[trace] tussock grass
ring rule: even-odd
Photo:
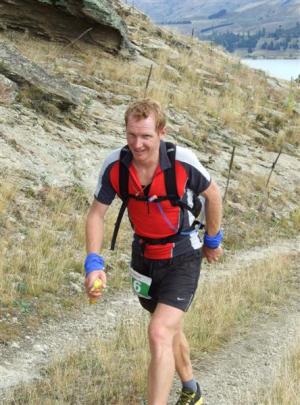
[[[241,249],[245,249],[256,246],[265,245],[274,242],[277,238],[287,236],[291,237],[296,234],[292,228],[290,235],[285,235],[286,230],[281,225],[281,221],[273,218],[270,212],[259,211],[253,208],[248,211],[240,211],[234,207],[228,206],[225,207],[225,222],[224,227],[226,231],[224,242],[224,246],[228,249],[233,251],[237,251]]]
[[[66,45],[65,44],[52,41],[44,40],[42,38],[31,35],[27,32],[21,32],[10,30],[3,30],[0,34],[0,38],[5,41],[9,41],[11,43],[26,57],[30,60],[35,63],[42,63],[46,61],[53,63],[57,57],[59,55],[63,53],[66,55],[67,52],[64,49]]]
[[[57,403],[62,404],[78,403],[83,404],[111,404],[118,405],[129,404],[136,405],[141,403],[141,395],[145,396],[146,386],[146,373],[148,360],[147,343],[147,331],[145,317],[138,316],[131,320],[123,319],[117,328],[113,337],[108,341],[97,339],[89,343],[85,349],[70,353],[66,358],[58,360],[45,370],[42,380],[31,385],[21,387],[13,392],[10,398],[3,404],[36,404],[40,403],[49,404]]]
[[[234,251],[251,247],[263,245],[274,242],[277,238],[288,238],[292,240],[299,235],[300,227],[300,209],[298,208],[292,209],[291,212],[278,218],[273,215],[273,211],[271,209],[265,210],[260,210],[252,207],[249,211],[243,211],[241,212],[233,207],[227,206],[225,208],[225,226],[226,232],[224,244],[226,248]],[[262,195],[258,202],[258,204],[265,201],[267,197]],[[277,206],[276,210],[281,214],[281,208]]]
[[[16,188],[13,184],[5,182],[4,183],[0,183],[0,219],[2,224],[4,221],[6,212],[11,202],[14,198],[17,192]]]
[[[77,84],[82,84],[103,93],[104,99],[120,104],[126,103],[132,99],[143,96],[149,71],[149,63],[153,62],[153,70],[147,94],[161,102],[166,109],[175,109],[178,113],[184,111],[186,115],[186,121],[202,122],[204,117],[209,117],[209,129],[214,131],[217,120],[219,128],[229,128],[241,138],[246,134],[249,140],[253,133],[253,129],[257,131],[252,140],[271,150],[278,150],[284,141],[296,146],[299,142],[299,121],[297,116],[296,107],[300,100],[299,89],[296,83],[284,88],[276,87],[268,82],[266,75],[242,65],[239,60],[225,53],[217,47],[179,35],[175,36],[152,25],[147,19],[137,18],[137,14],[125,11],[124,17],[129,25],[135,29],[130,34],[133,40],[140,44],[144,51],[143,55],[149,58],[148,65],[137,63],[135,59],[127,59],[122,56],[113,56],[94,46],[80,42],[73,48],[43,40],[19,33],[15,33],[10,37],[9,33],[0,33],[3,38],[7,37],[26,55],[32,60]],[[162,41],[171,48],[151,46],[152,41]],[[258,132],[262,129],[271,129],[275,135],[268,137]],[[49,106],[32,106],[45,114]],[[274,117],[268,117],[267,108]],[[53,110],[50,115],[55,116],[57,112]],[[26,104],[26,94],[22,102]],[[177,39],[182,45],[176,45]],[[279,111],[281,115],[272,114]]]
[[[56,400],[60,403],[105,404],[121,405],[126,404],[140,404],[146,390],[146,372],[148,361],[147,336],[146,329],[147,318],[144,312],[140,315],[131,316],[130,321],[125,319],[121,321],[114,334],[106,341],[97,340],[90,344],[84,349],[70,354],[65,358],[56,362],[44,371],[43,379],[33,384],[21,387],[13,392],[10,399],[3,404],[25,404],[40,403],[53,404]],[[291,282],[297,258],[276,256],[272,260],[264,261],[254,267],[250,267],[221,281],[204,285],[199,289],[198,298],[186,319],[186,330],[191,343],[193,355],[199,354],[200,350],[214,350],[229,340],[237,327],[245,326],[259,312],[263,311],[271,312],[287,298],[294,287]]]
[[[225,342],[229,340],[234,333],[237,327],[244,326],[248,324],[255,314],[265,310],[269,312],[277,305],[282,303],[288,299],[289,293],[292,287],[292,275],[295,268],[295,257],[283,257],[278,255],[262,262],[220,281],[215,281],[212,283],[201,284],[197,295],[198,299],[195,303],[192,309],[188,314],[186,320],[186,330],[194,353],[201,351],[210,351],[215,349]]]
[[[30,189],[18,190],[9,183],[3,182],[1,189],[4,198],[1,204],[0,223],[0,252],[2,259],[0,263],[0,316],[7,321],[0,323],[0,341],[5,342],[12,339],[26,330],[26,326],[36,327],[41,318],[54,317],[73,307],[77,307],[80,302],[77,286],[75,291],[74,282],[79,288],[82,284],[81,278],[83,273],[82,262],[84,255],[84,224],[87,207],[87,200],[83,191],[77,186],[63,189],[46,187],[38,191]],[[11,322],[11,316],[18,320],[15,323]]]
[[[24,320],[34,328],[38,324],[40,318],[55,317],[87,301],[83,288],[84,273],[83,266],[85,255],[85,222],[89,204],[85,191],[76,185],[72,187],[58,188],[46,186],[38,191],[31,189],[21,190],[11,183],[3,181],[0,186],[0,254],[2,258],[0,262],[0,317],[7,316],[7,322],[0,323],[0,341],[9,341],[22,332]],[[130,257],[128,253],[130,244],[130,225],[125,215],[117,242],[117,250],[113,253],[109,250],[111,237],[118,210],[119,204],[114,204],[109,213],[105,230],[104,253],[107,264],[108,287],[107,293],[129,286],[128,272]],[[17,323],[10,323],[11,316],[19,318]]]
[[[39,197],[44,201],[38,208],[32,224],[25,229],[20,237],[20,242],[16,245],[12,237],[2,249],[6,251],[5,260],[0,262],[0,286],[1,302],[7,305],[22,297],[37,297],[46,292],[54,293],[60,290],[68,271],[79,271],[81,265],[80,258],[84,243],[84,217],[79,213],[85,203],[81,194],[74,189],[67,195],[63,190],[51,189],[45,191]]]
[[[299,231],[299,210],[297,207],[297,202],[299,198],[299,190],[297,187],[289,192],[279,193],[279,185],[276,176],[272,176],[267,189],[266,184],[270,169],[265,171],[265,175],[258,175],[238,169],[233,165],[231,176],[231,185],[228,190],[227,199],[224,208],[224,228],[226,229],[225,244],[226,248],[236,250],[253,246],[269,243],[278,238],[292,238],[297,236]],[[290,205],[289,212],[287,210],[287,205]]]
[[[288,232],[289,232],[291,227],[292,227],[294,233],[298,233],[299,235],[300,229],[300,208],[297,208],[291,212],[287,218],[283,218],[280,222],[281,227],[287,231]]]
[[[278,96],[277,91],[269,85],[265,76],[254,72],[239,63],[234,63],[234,59],[229,61],[225,55],[215,55],[207,57],[205,47],[197,42],[190,49],[181,51],[176,55],[168,56],[166,51],[156,52],[152,56],[157,65],[153,69],[153,76],[150,83],[148,95],[156,98],[166,108],[171,107],[179,111],[186,111],[192,120],[199,121],[205,116],[216,119],[221,127],[230,128],[235,132],[242,134],[262,126],[268,129],[270,123],[269,119],[260,122],[255,118],[261,115],[264,107],[269,106],[270,110],[274,110],[274,103],[276,103],[276,109],[280,110],[282,114],[281,118],[272,117],[271,122],[274,133],[272,139],[266,139],[258,134],[256,141],[272,150],[278,150],[284,139],[288,139],[293,144],[297,143],[293,131],[286,129],[294,125],[288,125],[289,120],[296,123],[297,118],[290,111]],[[286,98],[294,100],[299,96],[296,89],[292,96]],[[276,134],[281,127],[282,133]],[[288,105],[294,105],[291,101]]]
[[[85,45],[81,58],[84,63],[80,65],[79,69],[84,76],[93,75],[111,81],[112,89],[116,88],[117,84],[136,85],[140,82],[140,75],[143,79],[146,75],[146,68],[132,63],[126,59],[121,59],[116,63],[115,59],[110,55],[108,53],[104,59],[103,52],[95,50],[95,49]],[[134,94],[134,89],[132,89],[132,90]]]
[[[300,405],[300,338],[298,337],[294,346],[292,347],[284,360],[280,370],[271,387],[264,391],[266,392],[261,392],[259,396],[255,399],[255,403],[262,405],[288,405],[292,404],[296,405]]]

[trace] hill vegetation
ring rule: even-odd
[[[129,101],[146,94],[159,100],[166,109],[169,117],[168,136],[177,142],[193,148],[224,190],[232,148],[236,148],[225,212],[226,245],[229,250],[262,243],[266,236],[297,232],[299,228],[299,172],[297,168],[299,153],[299,88],[297,82],[287,83],[269,79],[265,74],[249,69],[220,49],[199,41],[176,36],[155,26],[141,14],[124,5],[119,11],[128,25],[130,41],[136,46],[136,58],[110,54],[101,48],[78,41],[75,46],[70,47],[11,30],[1,31],[1,39],[17,48],[28,60],[55,76],[80,89],[86,89],[89,101],[68,109],[57,104],[54,96],[35,91],[34,84],[19,84],[14,102],[7,101],[7,89],[3,81],[0,127],[1,157],[1,251],[6,260],[1,262],[1,311],[23,315],[46,316],[63,310],[76,300],[76,290],[69,286],[71,275],[67,276],[68,268],[80,274],[84,247],[81,224],[92,195],[101,161],[108,151],[124,143],[123,113]],[[271,182],[265,186],[272,164],[281,148],[283,153],[279,161],[282,165],[272,176]],[[68,289],[68,296],[56,308],[51,303],[62,288]],[[9,329],[3,322],[0,326],[5,342]],[[67,250],[58,255],[55,249],[67,243]],[[124,236],[124,249],[120,244],[121,253],[127,251],[126,242],[129,236]],[[12,329],[24,328],[22,321]],[[63,254],[72,259],[63,260]],[[150,82],[146,90],[147,77]]]
[[[225,4],[218,0],[207,2],[196,0],[189,2],[180,2],[176,0],[171,0],[164,2],[160,0],[156,0],[153,8],[147,0],[137,0],[135,4],[143,10],[152,18],[160,24],[169,26],[187,35],[194,35],[205,40],[211,40],[223,46],[230,52],[238,51],[237,53],[249,56],[255,56],[255,50],[259,56],[299,58],[299,25],[300,5],[298,0],[294,0],[286,2],[278,0],[271,3],[267,1],[252,2],[231,0]]]
[[[113,52],[79,39],[67,45],[5,27],[0,32],[0,41],[18,54],[43,77],[56,77],[62,88],[70,86],[86,96],[82,101],[75,104],[58,103],[52,92],[44,92],[31,77],[25,81],[8,74],[9,64],[0,64],[0,252],[3,259],[0,264],[0,352],[27,340],[52,319],[64,321],[73,318],[87,305],[83,290],[84,226],[86,213],[93,196],[99,170],[107,153],[125,143],[123,115],[128,103],[138,97],[150,96],[160,101],[168,113],[168,139],[192,148],[220,186],[223,195],[228,184],[224,210],[225,246],[226,253],[267,245],[280,238],[287,238],[289,246],[293,244],[300,230],[300,172],[299,168],[300,98],[299,83],[280,81],[242,65],[239,60],[215,45],[177,35],[152,24],[146,16],[130,6],[116,2],[116,8],[128,26],[128,37],[134,49],[134,55]],[[96,339],[90,349],[77,352],[73,344],[71,357],[61,359],[45,371],[41,383],[14,393],[12,403],[72,402],[79,398],[82,403],[96,403],[100,389],[105,402],[117,399],[115,403],[139,403],[137,388],[144,389],[144,382],[138,367],[128,367],[132,364],[146,363],[145,334],[139,334],[140,342],[133,331],[145,330],[144,321],[131,315],[130,320],[136,321],[136,329],[124,321],[116,331],[117,335],[105,342]],[[215,350],[230,339],[238,325],[244,325],[265,307],[268,314],[294,293],[295,269],[293,254],[283,259],[279,250],[276,261],[255,266],[240,277],[230,276],[229,281],[218,286],[211,283],[201,319],[201,329],[208,318],[215,332],[201,337],[204,349]],[[106,259],[109,284],[106,296],[129,289],[128,270],[131,233],[129,223],[121,226],[116,253],[109,252],[109,244],[118,206],[116,202],[109,213],[103,253]],[[116,392],[110,385],[103,391],[102,380],[95,372],[100,369],[104,376],[109,368],[112,377],[121,382]],[[212,317],[216,297],[228,304],[227,320],[221,312]],[[81,387],[77,381],[86,381],[91,376],[91,382]],[[95,346],[95,342],[106,349],[100,353]],[[116,352],[120,353],[121,363],[115,362]],[[194,343],[198,341],[197,330],[193,330]],[[135,350],[138,343],[143,350]]]
[[[300,24],[299,22],[293,27],[284,29],[281,25],[275,31],[267,32],[264,28],[254,33],[246,32],[248,33],[237,33],[229,31],[221,33],[216,31],[211,34],[206,36],[206,39],[214,42],[224,47],[228,52],[234,52],[240,49],[246,49],[249,55],[256,50],[279,51],[300,50]],[[212,27],[210,31],[214,31],[214,27]]]

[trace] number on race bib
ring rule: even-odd
[[[132,272],[132,286],[135,293],[139,296],[148,299],[152,298],[149,295],[149,291],[152,281],[152,279],[137,272],[132,269],[131,274]]]
[[[141,291],[141,282],[137,280],[133,280],[133,287],[136,293],[140,293]]]

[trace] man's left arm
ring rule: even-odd
[[[206,227],[205,225],[206,230],[205,235],[203,249],[203,255],[208,261],[210,263],[217,261],[222,254],[223,250],[220,245],[221,239],[222,239],[221,232],[222,208],[222,200],[220,192],[218,187],[216,183],[212,180],[209,186],[206,190],[201,193],[206,199],[205,205]]]

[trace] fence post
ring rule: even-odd
[[[93,31],[93,27],[91,27],[89,28],[84,31],[77,37],[68,44],[62,48],[60,52],[64,51],[68,48],[72,46],[78,41],[85,35],[91,31],[92,29]]]
[[[144,98],[146,97],[148,88],[150,81],[151,76],[152,74],[153,64],[151,64],[150,69],[149,71],[147,80],[144,92]]]
[[[281,154],[283,149],[283,145],[282,145],[278,154],[275,160],[272,165],[271,170],[266,183],[266,190],[267,190],[271,177],[272,174],[274,170],[279,158]]]
[[[265,187],[265,191],[266,197],[265,199],[263,195],[262,198],[260,205],[258,207],[260,211],[265,210],[268,205],[269,198],[270,196],[270,192],[268,189],[269,184],[271,177],[279,158],[281,154],[283,149],[283,145],[282,145],[278,154],[276,158],[272,164],[270,173],[269,174]]]
[[[233,146],[233,147],[231,155],[231,160],[230,160],[228,173],[226,186],[225,191],[223,198],[223,201],[225,204],[227,192],[229,184],[230,177],[231,171],[233,165],[235,150],[236,146]]]

